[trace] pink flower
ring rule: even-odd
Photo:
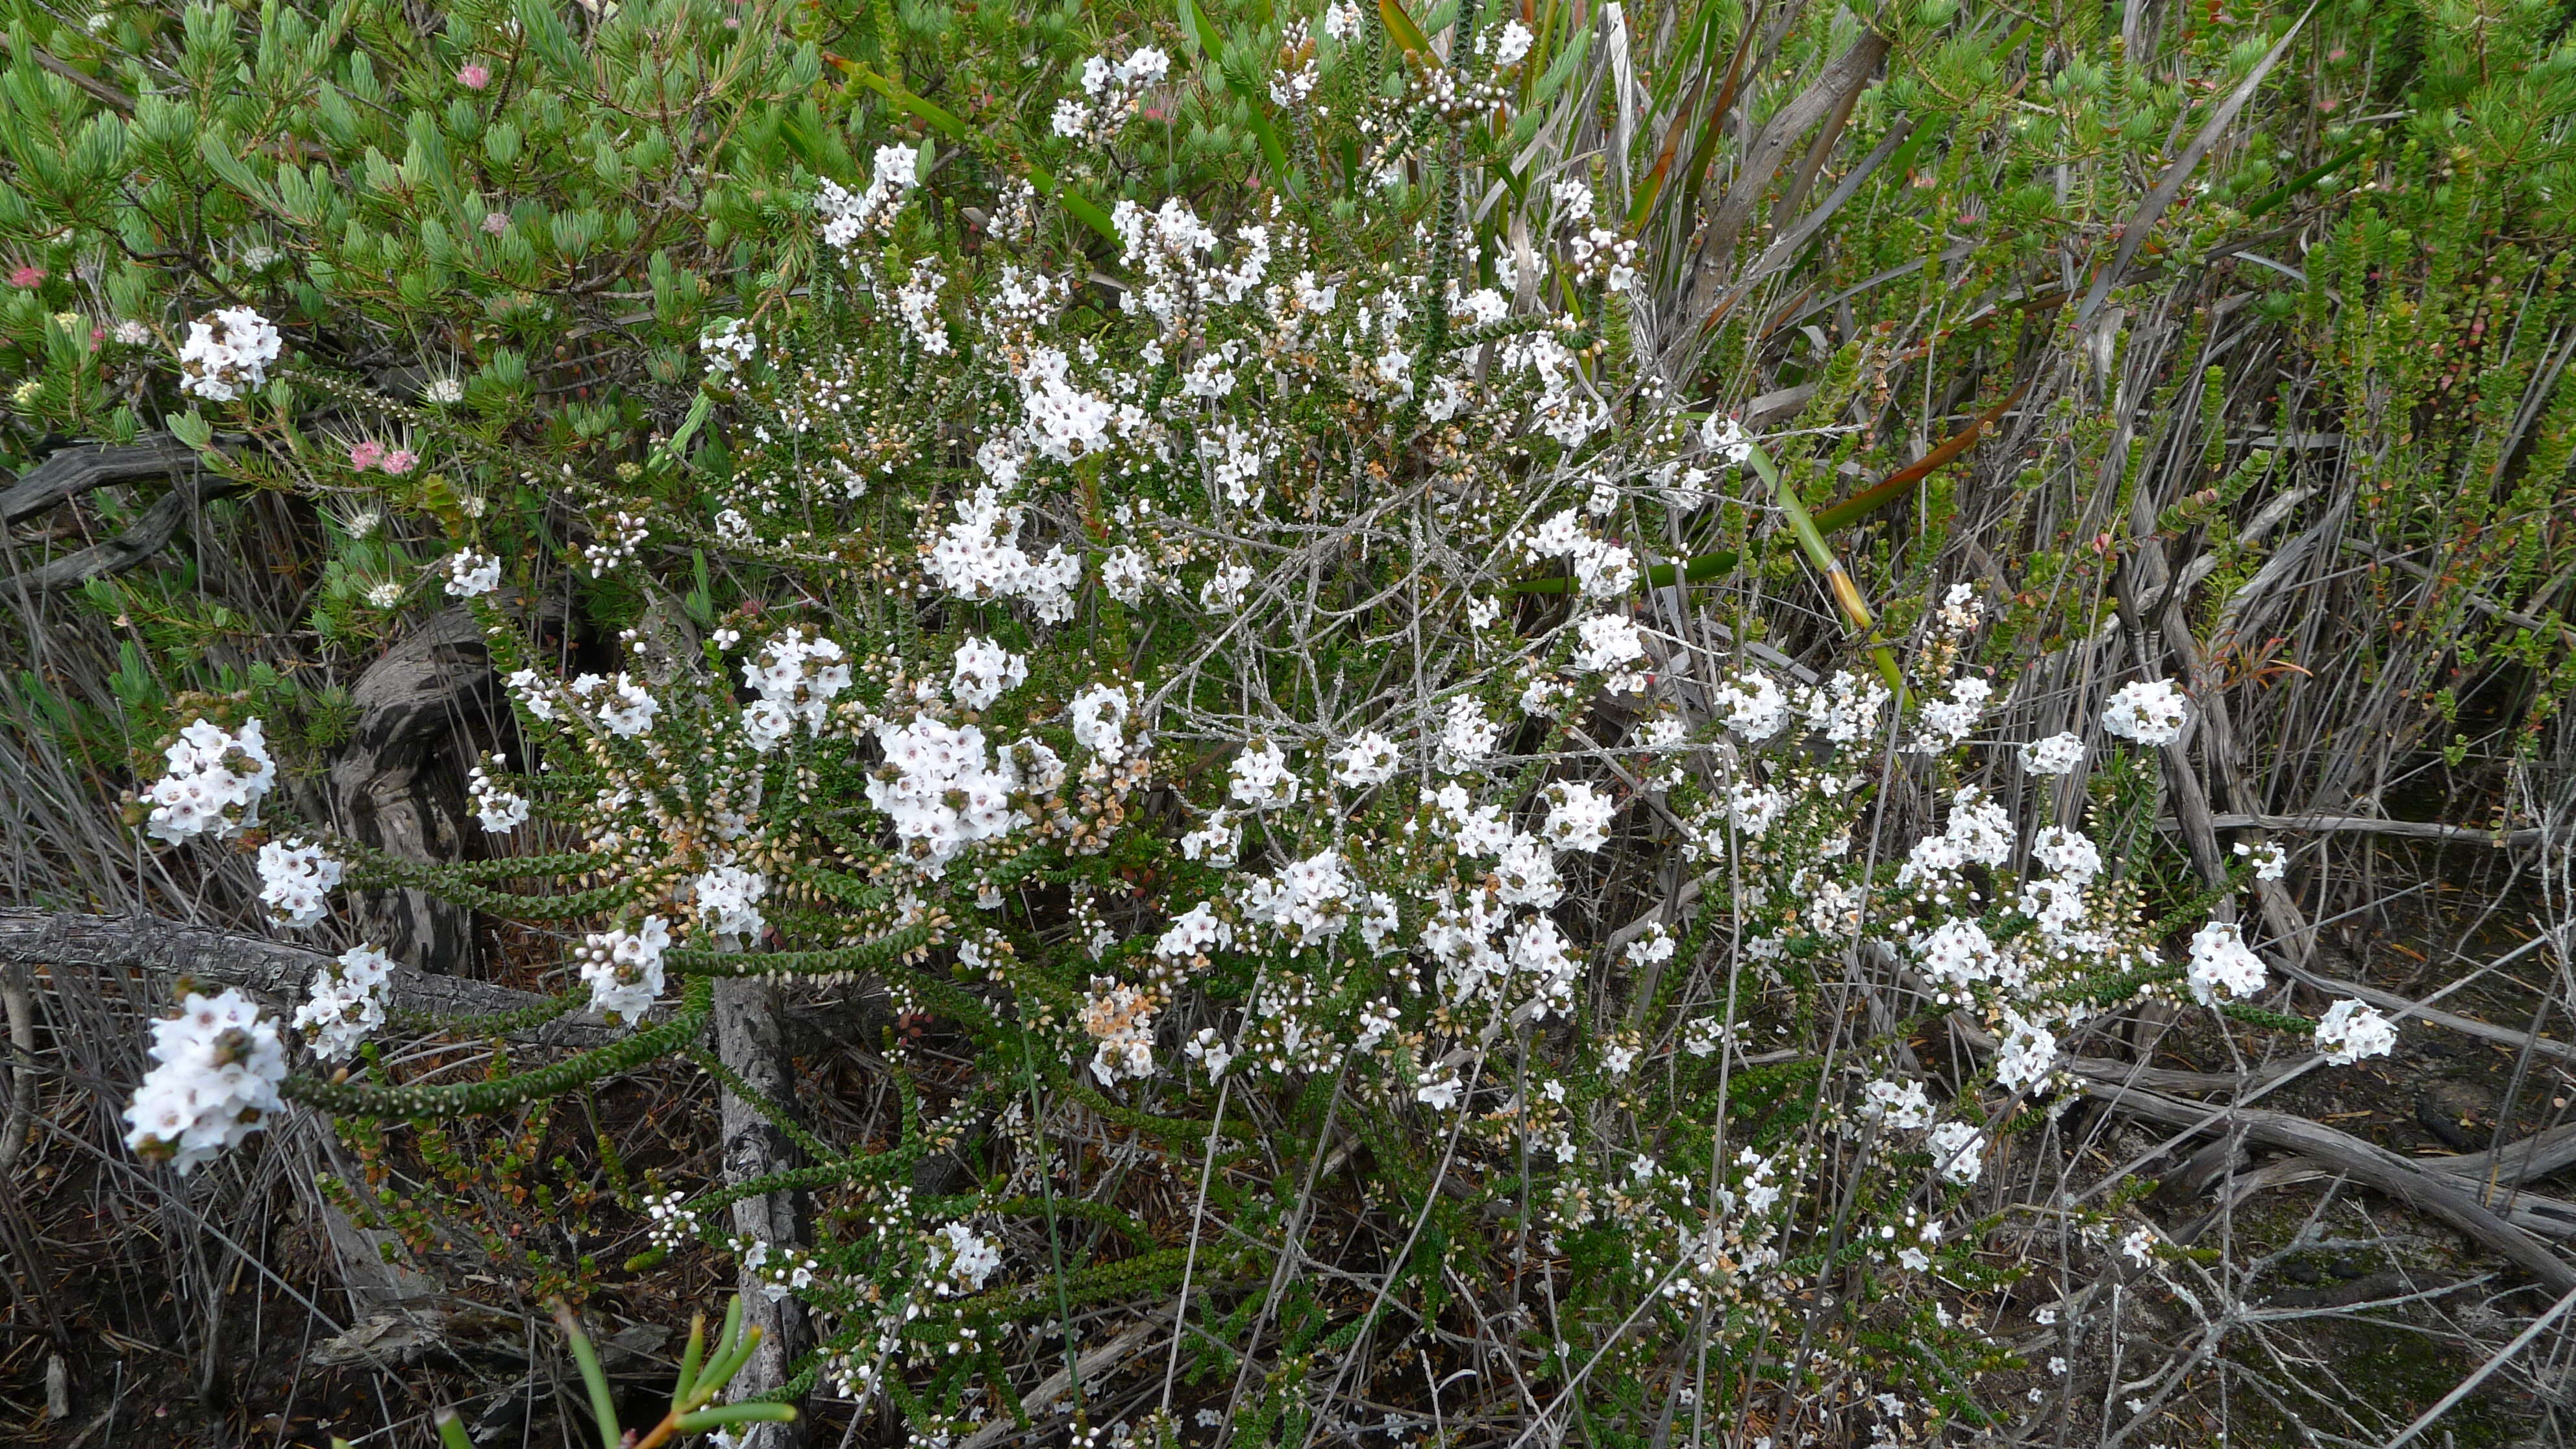
[[[482,230],[487,234],[497,236],[508,230],[511,219],[507,213],[494,211],[487,214],[482,221]]]
[[[8,282],[11,286],[23,289],[32,289],[42,282],[48,274],[45,269],[31,265],[22,265],[10,273]]]
[[[407,474],[418,462],[417,454],[409,450],[395,450],[385,455],[382,462],[382,467],[385,472],[395,475]]]
[[[479,91],[484,90],[490,83],[490,73],[486,67],[478,63],[468,63],[461,68],[457,74],[457,81],[469,89]]]
[[[364,471],[379,464],[385,458],[385,448],[378,442],[370,440],[358,443],[351,448],[349,455],[350,464],[354,470]]]

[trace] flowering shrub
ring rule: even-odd
[[[1585,181],[1556,183],[1557,251],[1511,251],[1439,224],[1413,248],[1349,243],[1403,213],[1364,199],[1344,236],[1316,233],[1278,202],[1222,225],[1179,198],[1116,207],[1116,306],[1078,305],[1061,242],[1035,229],[987,241],[968,270],[914,203],[916,153],[886,146],[858,191],[821,180],[810,200],[824,264],[809,304],[711,331],[702,346],[731,461],[620,503],[620,543],[583,567],[650,592],[638,551],[669,542],[744,560],[769,582],[699,640],[638,634],[614,676],[515,664],[508,683],[541,771],[479,767],[473,790],[486,829],[510,830],[538,803],[580,842],[571,870],[613,882],[573,959],[589,1009],[630,1030],[670,1017],[674,983],[758,971],[794,982],[873,972],[905,1010],[947,1019],[974,1044],[974,1073],[930,1132],[948,1141],[1046,1093],[1140,1135],[1182,1176],[1249,1129],[1296,1161],[1328,1142],[1294,1104],[1364,1126],[1409,1243],[1451,1192],[1508,1209],[1495,1249],[1589,1260],[1586,1315],[1696,1319],[1727,1354],[1795,1341],[1797,1296],[1820,1254],[1878,1275],[1979,1274],[1965,1192],[2019,1112],[2068,1085],[2067,1053],[2105,1013],[2183,986],[2203,1006],[2251,997],[2267,975],[2232,923],[2199,924],[2181,966],[2158,943],[2193,922],[2153,921],[2076,817],[2027,830],[1984,779],[1994,682],[1963,663],[1982,601],[1953,586],[1898,672],[1789,672],[1644,599],[1637,541],[1665,536],[1707,500],[1767,509],[1764,443],[1643,386],[1604,332],[1625,279]],[[1018,1189],[909,1201],[873,1158],[800,1175],[867,1224],[799,1245],[728,1234],[685,1194],[654,1199],[664,1243],[709,1242],[821,1315],[820,1380],[859,1402],[888,1392],[921,1432],[965,1429],[991,1364],[954,1346],[1053,1308]],[[154,1077],[135,1109],[139,1145],[196,1159],[259,1119],[199,1127],[206,1110],[273,1109],[277,1032],[231,999],[160,1051],[169,1074],[254,1051],[194,1119],[167,1101],[206,1090]],[[192,725],[154,792],[176,840],[255,805],[256,722],[235,737]],[[406,1087],[381,1068],[288,1093],[341,1114],[400,1116],[521,1101],[595,1075],[575,1062],[470,1087]],[[384,956],[358,949],[319,978],[295,1025],[331,1060],[383,1024]],[[1790,1044],[1845,960],[1871,961],[1906,1017],[1855,1035],[1833,1067]],[[1053,124],[1084,145],[1108,145],[1169,62],[1143,49],[1089,66]],[[1992,1036],[1992,1059],[1937,1100],[1896,1066],[1906,1036],[1945,1014]],[[2172,743],[2188,712],[2172,683],[2125,683],[2100,706],[2099,729],[2140,749]],[[446,571],[505,662],[537,653],[493,595],[507,566],[468,536]],[[1233,1282],[1234,1247],[1187,1241],[1079,1270],[1122,1282]],[[341,868],[317,846],[269,844],[261,859],[280,917],[309,925]],[[1968,1404],[1940,1374],[1871,1356],[1856,1318],[1824,1348],[1937,1419]],[[1892,741],[1939,780],[1933,821],[1909,843],[1886,839]],[[2347,1001],[2324,1030],[2334,1060],[2387,1049],[2386,1025]],[[1695,904],[1615,915],[1657,861],[1699,883]],[[2034,776],[2078,769],[2088,746],[2069,734],[2018,747]],[[1976,1338],[1925,1319],[1936,1362],[1984,1363]],[[1020,1145],[991,1160],[997,1185],[1052,1171]],[[1849,1078],[1791,1112],[1781,1090],[1822,1068]],[[1553,1348],[1546,1373],[1569,1376],[1616,1338]],[[1826,1188],[1883,1205],[1848,1236]],[[1529,590],[1530,568],[1566,579],[1562,605]],[[1571,288],[1520,286],[1522,267],[1557,268]]]
[[[1846,421],[1923,354],[1818,336],[1803,409],[1752,416],[1707,336],[1758,352],[1754,293],[1657,211],[1656,136],[1631,146],[1628,60],[1604,63],[1624,155],[1560,145],[1591,35],[1537,15],[1336,5],[1225,35],[1197,9],[1061,64],[957,55],[961,91],[1007,70],[1036,124],[974,126],[821,32],[745,63],[765,144],[679,225],[628,203],[697,185],[658,130],[578,142],[599,203],[556,210],[462,189],[381,234],[286,165],[252,184],[364,241],[330,275],[411,308],[475,277],[478,322],[396,384],[291,346],[324,325],[310,296],[201,311],[158,356],[182,439],[256,438],[238,472],[333,505],[320,631],[344,639],[417,603],[472,621],[511,718],[461,775],[480,858],[427,865],[342,833],[279,782],[261,719],[230,708],[185,720],[133,823],[172,848],[255,850],[259,903],[280,927],[365,934],[342,891],[419,892],[518,926],[554,925],[552,1002],[504,1021],[422,1022],[395,1011],[393,942],[363,939],[314,975],[292,1013],[193,993],[155,1035],[128,1142],[186,1172],[299,1104],[371,1134],[547,1105],[678,1058],[710,1065],[735,1099],[761,1098],[710,1046],[719,984],[759,980],[806,1004],[861,981],[886,997],[894,1135],[838,1147],[806,1132],[795,1100],[756,1100],[808,1160],[714,1180],[610,1181],[660,1254],[709,1254],[818,1324],[816,1349],[762,1393],[837,1393],[932,1443],[1070,1407],[1026,1398],[1063,1335],[1065,1396],[1082,1403],[1077,1305],[1171,1314],[1155,1427],[1198,1405],[1257,1442],[1310,1443],[1382,1391],[1441,1414],[1387,1367],[1471,1313],[1548,1406],[1634,1418],[1647,1390],[1748,1421],[1783,1386],[1885,1439],[1983,1422],[2013,1357],[1956,1308],[2001,1301],[1995,1211],[2020,1138],[2051,1133],[2141,1009],[2298,1038],[2336,1067],[2390,1052],[2395,1027],[2357,999],[2299,1019],[2241,911],[2288,873],[2279,848],[2241,844],[2183,892],[2143,865],[2207,696],[2152,662],[2079,675],[2043,713],[1993,643],[2036,631],[2027,594],[1931,549],[1873,572],[1875,613],[1810,508],[1877,426]],[[379,1048],[391,1030],[477,1039],[580,1012],[610,1038],[582,1052],[516,1048],[468,1083]],[[443,58],[483,158],[511,168],[522,126],[577,144],[503,72]],[[641,339],[617,376],[540,384],[525,349],[631,324]],[[366,163],[376,193],[427,194],[463,145],[425,108],[415,155]],[[590,45],[698,44],[713,10],[596,11]],[[2152,1262],[2162,1240],[2111,1206],[2063,1209],[2103,1264]],[[789,1191],[814,1195],[810,1232],[749,1231],[731,1209]],[[529,10],[507,32],[564,84],[573,40]],[[579,649],[533,601],[553,586],[597,612]],[[883,102],[805,115],[828,70]],[[1756,598],[1772,582],[1820,602],[1783,631]],[[1645,1343],[1686,1343],[1724,1371],[1647,1366]],[[335,437],[285,417],[296,397],[327,403]],[[1892,25],[1929,56],[1940,6]],[[613,293],[643,315],[566,322]],[[1920,154],[1875,111],[1886,156]]]

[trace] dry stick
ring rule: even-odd
[[[1232,1077],[1220,1079],[1220,1093],[1215,1106],[1203,1161],[1202,1175],[1193,1209],[1191,1230],[1175,1314],[1171,1348],[1161,1395],[1160,1410],[1168,1419],[1181,1344],[1186,1333],[1187,1305],[1212,1177],[1214,1154],[1228,1100]]]

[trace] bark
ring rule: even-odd
[[[457,756],[471,750],[460,730],[469,710],[488,703],[496,683],[481,631],[472,614],[460,607],[443,612],[367,668],[352,692],[359,714],[350,741],[330,770],[330,792],[340,828],[348,836],[399,859],[430,864],[462,858],[466,814],[454,781],[440,774],[462,775]],[[471,911],[417,889],[354,892],[352,914],[363,936],[398,961],[428,973],[469,971],[474,958]]]
[[[754,1091],[783,1110],[795,1100],[793,1068],[784,1046],[778,987],[761,978],[727,978],[715,983],[715,1020],[720,1061]],[[748,1398],[784,1384],[813,1343],[812,1328],[803,1304],[792,1295],[771,1300],[758,1273],[745,1268],[738,1281],[747,1323],[761,1330],[761,1343],[728,1397]],[[784,1130],[727,1086],[719,1094],[725,1180],[732,1185],[797,1166],[800,1154]],[[746,1198],[733,1206],[734,1232],[771,1244],[774,1250],[805,1245],[801,1194],[782,1192]],[[804,1419],[792,1423],[753,1425],[742,1441],[747,1449],[800,1449],[808,1442]]]
[[[100,972],[131,971],[168,979],[184,977],[209,985],[234,987],[276,1003],[300,1002],[315,971],[332,958],[329,953],[243,933],[149,917],[113,917],[0,909],[0,966]],[[390,980],[391,1009],[452,1017],[508,1012],[533,1006],[549,998],[477,981],[396,970]],[[624,1035],[587,1016],[565,1016],[510,1039],[570,1048],[603,1045]]]

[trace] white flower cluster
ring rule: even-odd
[[[834,640],[806,631],[783,633],[770,639],[743,666],[744,683],[759,696],[743,713],[743,728],[755,750],[767,754],[793,735],[800,724],[811,734],[821,734],[833,700],[850,685],[851,672],[845,650]]]
[[[1942,753],[1964,742],[1975,729],[1994,691],[1990,681],[1980,676],[1960,675],[1948,681],[1946,694],[1927,697],[1922,703],[1917,733],[1909,748],[1918,753]]]
[[[1711,690],[1711,712],[1721,724],[1751,744],[1770,740],[1787,727],[1793,717],[1788,697],[1773,678],[1756,671],[1732,677]]]
[[[2063,777],[2083,766],[2085,749],[2081,738],[2074,733],[2062,733],[2022,744],[2018,748],[2018,758],[2023,769],[2034,776]]]
[[[1291,806],[1302,797],[1302,785],[1283,750],[1274,742],[1264,739],[1252,741],[1236,755],[1229,768],[1229,795],[1236,802],[1256,811]]]
[[[711,378],[721,378],[733,374],[757,355],[759,344],[757,333],[746,319],[728,317],[703,330],[699,340],[704,368]]]
[[[178,739],[165,750],[166,773],[142,794],[140,802],[147,810],[146,830],[155,837],[175,844],[205,833],[224,839],[257,822],[259,805],[277,776],[259,718],[246,721],[236,734],[201,718],[180,730]]]
[[[1027,661],[989,638],[970,636],[960,644],[954,656],[950,693],[959,705],[972,710],[986,710],[1006,693],[1027,680]]]
[[[2125,683],[2110,699],[2103,714],[2103,728],[2109,733],[2152,748],[2172,744],[2180,735],[2188,713],[2187,701],[2178,687],[2169,680]]]
[[[1001,1256],[992,1243],[961,1222],[951,1222],[931,1237],[929,1248],[929,1270],[939,1277],[938,1292],[941,1296],[982,1291],[993,1273],[1001,1267]]]
[[[2365,1058],[2391,1055],[2396,1042],[2395,1024],[2374,1008],[2357,999],[2341,999],[2328,1008],[2318,1023],[2314,1041],[2330,1065],[2349,1066]]]
[[[2254,868],[2254,878],[2261,881],[2278,881],[2285,878],[2288,864],[2287,853],[2279,845],[2267,842],[2257,845],[2239,841],[2233,848],[2233,853],[2238,857],[2247,859]]]
[[[1272,255],[1271,229],[1261,225],[1243,226],[1230,250],[1232,266],[1221,266],[1213,259],[1222,239],[1182,201],[1173,197],[1152,213],[1130,200],[1122,200],[1113,211],[1112,223],[1122,242],[1125,262],[1139,274],[1139,286],[1121,295],[1123,310],[1148,313],[1169,328],[1202,318],[1209,307],[1242,302],[1264,281]],[[1202,380],[1192,392],[1199,397],[1217,397],[1231,391],[1230,380],[1222,389]]]
[[[1394,742],[1383,734],[1373,730],[1366,730],[1352,737],[1344,748],[1331,754],[1335,782],[1348,787],[1364,789],[1380,785],[1393,778],[1401,766],[1401,756]]]
[[[468,802],[486,833],[506,833],[529,820],[532,808],[529,798],[500,787],[492,778],[491,771],[506,768],[507,756],[496,754],[487,762],[475,764],[468,774]]]
[[[298,1007],[292,1024],[310,1040],[316,1053],[328,1061],[348,1058],[386,1019],[385,1008],[393,962],[389,956],[370,945],[352,948],[314,973],[306,1001]]]
[[[1094,684],[1077,693],[1069,706],[1069,722],[1077,743],[1104,761],[1114,762],[1126,758],[1132,748],[1141,751],[1148,743],[1142,736],[1130,742],[1125,732],[1136,708],[1126,690],[1108,684]]]
[[[1096,1044],[1090,1071],[1104,1085],[1113,1085],[1122,1080],[1147,1078],[1154,1074],[1153,1043],[1154,1002],[1138,989],[1106,977],[1094,977],[1081,1014],[1082,1026]]]
[[[1167,78],[1171,58],[1157,47],[1147,46],[1133,51],[1125,60],[1113,62],[1105,56],[1093,56],[1086,61],[1081,74],[1082,95],[1060,98],[1050,120],[1055,135],[1094,146],[1106,145],[1140,107],[1143,93]]]
[[[261,882],[260,901],[267,907],[272,920],[293,928],[305,928],[320,922],[327,913],[327,895],[343,878],[343,864],[329,856],[321,847],[310,842],[271,841],[262,845],[256,861]]]
[[[869,774],[868,800],[889,817],[907,855],[927,874],[938,877],[959,854],[978,842],[1000,838],[1031,821],[1011,800],[1022,786],[1021,761],[1029,758],[1060,778],[1062,768],[1048,747],[1031,739],[1003,752],[997,766],[979,726],[947,724],[926,715],[901,723],[882,721],[874,729],[885,762]]]
[[[222,308],[192,322],[178,355],[181,391],[215,401],[230,401],[265,385],[268,367],[279,357],[283,341],[274,326],[258,312],[245,308]]]
[[[631,738],[648,732],[662,707],[649,691],[629,674],[622,671],[612,679],[586,673],[576,677],[567,687],[573,698],[582,702],[602,729],[620,738]]]
[[[224,1148],[233,1146],[264,1125],[266,1115],[283,1108],[277,1089],[287,1073],[286,1054],[275,1023],[262,1017],[256,1004],[236,989],[212,997],[190,992],[177,1016],[154,1022],[149,1053],[154,1062],[124,1113],[127,1147],[145,1157],[165,1158],[183,1175]]]
[[[686,888],[702,934],[737,947],[755,942],[767,929],[767,921],[757,905],[768,894],[769,882],[765,875],[731,864],[718,864],[694,877]]]
[[[1893,695],[1882,681],[1847,671],[1838,671],[1822,684],[1800,689],[1796,707],[1811,729],[1821,733],[1833,744],[1849,744],[1871,739],[1876,734],[1881,716]]]
[[[925,561],[930,575],[951,594],[974,601],[1015,597],[1027,603],[1040,623],[1058,623],[1071,617],[1073,591],[1082,576],[1081,555],[1067,553],[1061,545],[1051,546],[1044,559],[1033,560],[1015,541],[1027,509],[1005,501],[999,489],[987,484],[959,503],[955,521],[944,527]],[[1033,402],[1031,416],[1033,426],[1039,417]]]
[[[1555,558],[1569,559],[1578,588],[1587,599],[1607,599],[1623,595],[1635,585],[1639,576],[1633,553],[1627,547],[1594,538],[1583,526],[1579,509],[1566,509],[1520,536],[1517,547],[1525,560],[1533,563]]]
[[[1940,892],[1952,876],[1970,864],[1998,867],[2009,858],[2015,841],[2010,815],[1976,786],[1967,786],[1954,793],[1950,818],[1942,835],[1922,838],[1913,847],[1896,880],[1900,887],[1926,881]]]
[[[2266,980],[2266,968],[2258,956],[2244,943],[2240,929],[2236,924],[2212,921],[2198,929],[2189,946],[2188,984],[2196,1001],[2206,1006],[2224,999],[2240,1000],[2261,990]]]
[[[895,293],[896,309],[906,328],[925,354],[942,357],[951,351],[951,341],[938,313],[938,293],[943,279],[936,259],[925,257],[914,261],[907,280]]]
[[[1555,189],[1559,220],[1566,228],[1570,269],[1578,278],[1601,281],[1610,293],[1626,292],[1633,283],[1639,247],[1636,239],[1624,237],[1597,222],[1594,217],[1595,197],[1589,185],[1581,182],[1559,182]]]
[[[917,148],[895,143],[878,147],[874,155],[870,183],[864,191],[855,195],[828,178],[821,181],[814,205],[823,222],[821,235],[826,244],[846,256],[870,238],[880,238],[888,233],[910,192],[919,185]]]
[[[449,597],[470,598],[486,595],[498,588],[501,580],[501,561],[497,556],[482,554],[470,549],[461,549],[447,558],[445,592]]]
[[[591,1008],[631,1025],[641,1020],[664,990],[664,956],[671,942],[670,924],[660,916],[646,916],[636,931],[618,930],[590,934],[574,955],[581,979],[592,988]]]

